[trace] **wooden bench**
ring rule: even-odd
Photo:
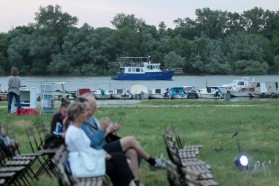
[[[214,181],[211,172],[211,166],[200,160],[197,157],[202,146],[203,145],[199,145],[183,146],[183,145],[175,127],[173,126],[168,126],[164,132],[163,130],[162,136],[164,140],[169,158],[176,167],[175,171],[180,177],[180,184],[175,183],[174,185],[193,185],[214,186],[219,184]],[[169,176],[170,173],[167,169]],[[172,168],[172,172],[175,170]]]
[[[104,176],[95,177],[85,178],[76,178],[71,175],[65,166],[66,159],[68,155],[68,153],[66,147],[63,145],[61,145],[52,159],[53,164],[55,165],[54,169],[56,173],[56,176],[58,180],[60,186],[65,186],[69,185],[69,186],[73,185],[78,186],[101,186],[103,183]]]

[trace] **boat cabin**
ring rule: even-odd
[[[182,87],[172,87],[171,89],[170,87],[169,94],[172,95],[181,95],[185,94],[184,88]]]
[[[137,73],[154,72],[158,72],[162,71],[160,69],[160,63],[153,63],[153,64],[145,62],[142,62],[141,64],[133,66],[129,65],[129,64],[125,66],[121,66],[120,71],[120,73]]]

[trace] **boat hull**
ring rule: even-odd
[[[131,95],[130,94],[124,95],[126,94],[112,94],[111,97],[113,99],[131,99]]]
[[[222,97],[213,95],[211,94],[201,94],[200,93],[199,98],[204,99],[222,99]]]
[[[277,93],[270,93],[272,94],[268,93],[251,93],[249,94],[251,98],[279,98],[279,94]]]
[[[172,96],[168,96],[167,94],[167,96],[163,94],[150,94],[149,97],[151,99],[170,99],[171,97]]]
[[[175,95],[171,95],[171,98],[174,99],[187,99],[187,95],[186,94],[182,94],[182,95],[177,94]]]
[[[164,71],[160,72],[154,72],[136,73],[120,73],[116,76],[111,79],[118,80],[171,80],[173,76],[174,72],[175,71]]]
[[[143,94],[134,94],[130,95],[133,96],[130,98],[135,99],[149,99],[149,94],[145,94],[147,93]]]
[[[95,98],[99,100],[102,100],[111,99],[111,95],[104,95],[98,94],[94,94]]]

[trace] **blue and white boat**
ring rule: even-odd
[[[118,72],[116,76],[112,77],[112,79],[117,80],[171,80],[173,76],[174,72],[173,70],[169,69],[161,69],[160,63],[152,63],[149,59],[149,57],[122,57],[120,62],[119,63],[120,67],[120,71]]]
[[[197,99],[198,97],[197,93],[196,92],[196,88],[193,86],[179,86],[175,87],[171,87],[169,90],[169,94],[170,94],[172,99]]]
[[[183,87],[171,87],[169,90],[169,94],[170,94],[172,99],[187,99],[187,95],[186,92],[185,92]]]

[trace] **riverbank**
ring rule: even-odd
[[[254,186],[268,185],[273,186],[277,185],[278,166],[277,161],[279,151],[278,147],[279,135],[278,122],[279,118],[278,113],[279,108],[278,99],[271,100],[257,101],[230,102],[200,101],[195,100],[187,101],[177,100],[161,101],[144,101],[136,104],[128,105],[110,105],[100,104],[97,113],[97,117],[109,116],[114,121],[121,120],[122,127],[118,134],[120,136],[133,135],[139,140],[141,145],[151,154],[159,157],[162,153],[166,159],[167,155],[161,135],[161,131],[169,124],[176,124],[184,145],[202,144],[203,148],[200,150],[199,159],[200,159],[211,165],[214,178],[220,185],[233,186],[237,185]],[[51,118],[51,114],[46,114],[30,116],[20,116],[8,115],[5,108],[0,108],[0,124],[13,128],[21,143],[22,153],[27,152],[31,152],[26,138],[25,129],[29,126],[33,126],[41,122],[50,123]],[[141,181],[146,185],[151,186],[167,186],[166,174],[164,171],[150,172],[147,163],[143,161],[140,170]],[[238,153],[237,140],[231,136],[238,130],[238,138],[242,151],[246,153],[250,159],[251,165],[248,171],[240,171],[234,166],[233,161]],[[56,181],[44,175],[40,177],[39,181],[33,183],[33,186],[58,185]],[[265,162],[265,167],[260,166],[257,170],[252,170],[256,161]],[[1,106],[6,107],[4,103],[0,102]]]

